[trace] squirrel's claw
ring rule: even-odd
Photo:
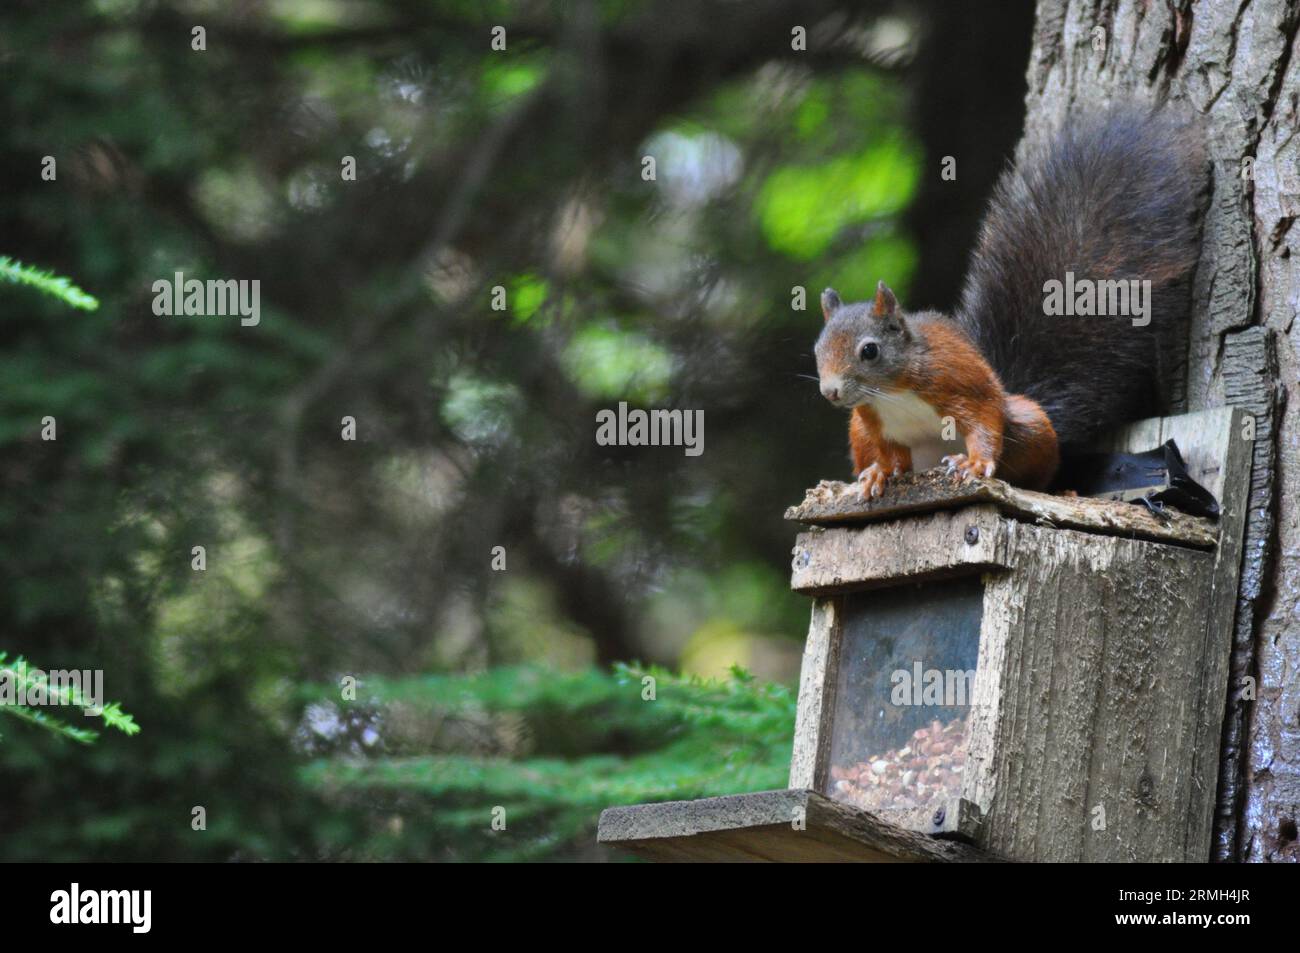
[[[941,461],[947,465],[947,471],[948,475],[957,474],[963,483],[974,477],[992,477],[996,466],[993,461],[969,457],[965,454],[958,453],[943,457]]]
[[[879,463],[874,463],[861,471],[858,477],[859,489],[864,499],[878,498],[882,495],[887,477],[885,469]]]

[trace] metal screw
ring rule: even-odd
[[[975,525],[967,526],[964,537],[965,541],[968,545],[974,545],[979,539],[979,527]]]

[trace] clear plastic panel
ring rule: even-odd
[[[978,654],[984,588],[977,577],[904,586],[850,594],[845,599],[832,728],[826,795],[868,811],[936,809],[960,796],[967,749],[967,726]]]

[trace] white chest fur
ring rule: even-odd
[[[952,421],[945,422],[931,405],[911,392],[903,392],[880,396],[872,404],[881,422],[883,435],[887,439],[911,448],[913,469],[919,471],[938,465],[942,456],[964,451],[964,442]],[[952,439],[944,440],[945,433],[952,433]]]

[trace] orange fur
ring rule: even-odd
[[[863,491],[868,495],[877,496],[882,492],[886,478],[912,470],[912,458],[910,448],[885,438],[882,433],[881,422],[875,410],[868,405],[855,407],[850,417],[849,436],[854,468],[854,475],[864,483]]]
[[[1002,478],[1016,485],[1031,489],[1044,489],[1051,481],[1059,466],[1060,460],[1057,434],[1047,415],[1038,403],[1022,395],[1011,395],[1006,400],[1007,442],[999,473]]]

